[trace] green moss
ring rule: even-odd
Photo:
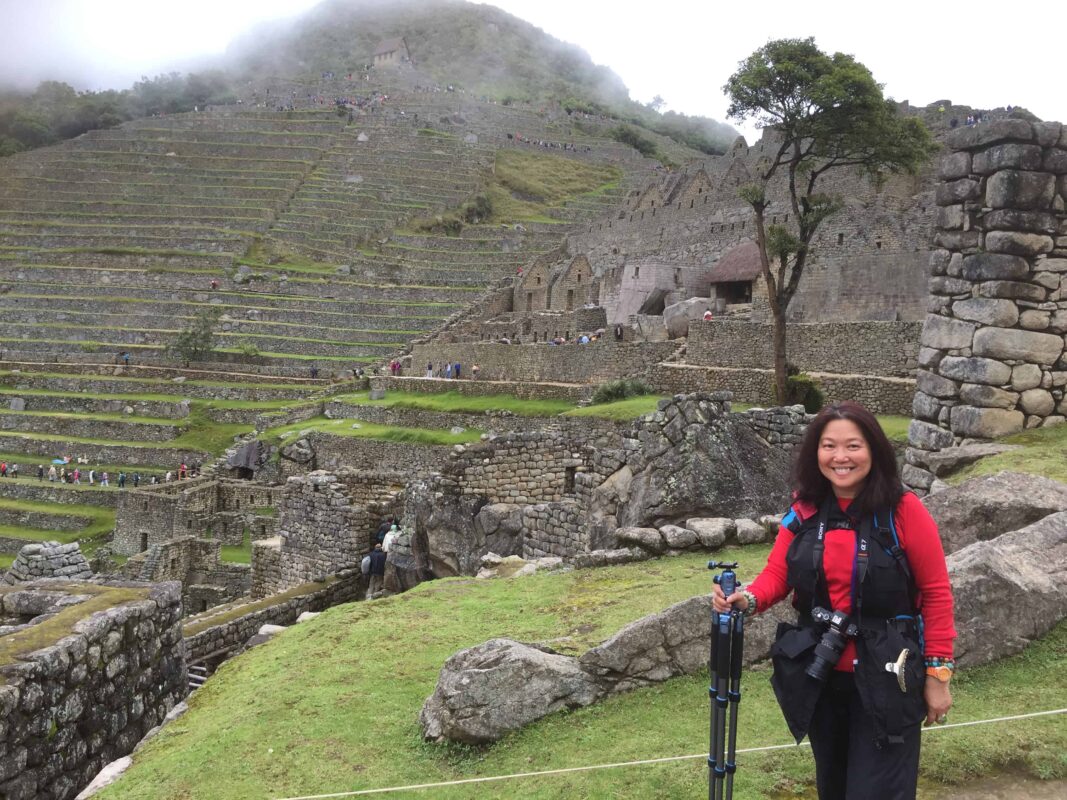
[[[89,599],[76,605],[64,608],[53,617],[43,622],[0,638],[0,667],[14,662],[18,657],[50,645],[72,632],[74,624],[96,612],[128,602],[148,598],[148,588],[120,588],[78,583],[71,583],[66,586],[71,593],[91,595]],[[0,587],[0,595],[17,591],[17,587]],[[7,682],[2,672],[0,672],[0,685]]]

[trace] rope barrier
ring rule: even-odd
[[[322,800],[438,788],[566,774],[571,773],[675,762],[708,758],[707,752],[696,754],[593,765],[463,779],[448,781],[358,790],[347,792],[279,798],[278,800]],[[924,734],[950,729],[1006,722],[1067,713],[1067,708],[1063,708],[1002,717],[946,724],[921,729]],[[740,749],[736,751],[738,755],[804,747],[808,745],[806,741],[800,744],[782,744]]]

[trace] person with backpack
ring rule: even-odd
[[[783,519],[765,569],[748,585],[725,597],[719,585],[713,588],[713,607],[719,614],[735,609],[747,615],[765,611],[791,593],[799,624],[780,623],[772,650],[772,684],[790,730],[798,743],[806,734],[812,743],[819,800],[861,797],[894,800],[916,797],[921,724],[943,723],[952,704],[949,682],[953,673],[953,601],[942,544],[935,523],[918,497],[902,488],[892,447],[874,416],[857,402],[845,401],[828,405],[808,425],[794,466],[794,503]]]
[[[369,561],[368,566],[369,582],[366,599],[372,599],[373,596],[381,591],[383,584],[387,556],[381,544],[376,544],[373,551],[368,556]]]

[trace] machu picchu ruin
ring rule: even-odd
[[[130,89],[80,92],[56,81],[0,95],[0,800],[345,796],[394,790],[407,797],[701,797],[716,773],[708,749],[709,643],[716,639],[711,559],[736,567],[744,588],[794,538],[804,449],[828,404],[857,402],[877,418],[906,494],[929,515],[943,553],[956,623],[952,723],[924,738],[916,796],[955,799],[1065,793],[1067,602],[1067,125],[1020,108],[891,99],[863,64],[818,51],[813,39],[768,41],[751,60],[783,43],[849,62],[875,97],[856,113],[877,135],[816,109],[817,123],[762,122],[755,138],[718,121],[637,102],[614,72],[515,15],[460,0],[329,0],[291,19],[248,29],[209,70],[144,78]],[[799,616],[786,602],[764,613],[747,625],[737,797],[818,797],[811,754],[789,745],[771,678],[775,638]],[[747,122],[737,81],[746,61],[725,86],[734,123]],[[853,520],[859,554],[868,530]]]

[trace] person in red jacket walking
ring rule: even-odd
[[[748,614],[763,612],[790,594],[799,616],[797,624],[781,623],[771,652],[774,669],[772,684],[788,725],[798,743],[806,734],[811,741],[820,800],[903,800],[916,797],[921,723],[944,722],[952,702],[949,683],[953,670],[953,602],[944,554],[936,525],[917,496],[905,491],[898,476],[893,449],[874,416],[858,403],[845,401],[826,406],[808,425],[794,467],[794,501],[782,523],[765,568],[750,585],[725,598],[719,585],[713,588],[713,606],[720,614],[734,608]]]

